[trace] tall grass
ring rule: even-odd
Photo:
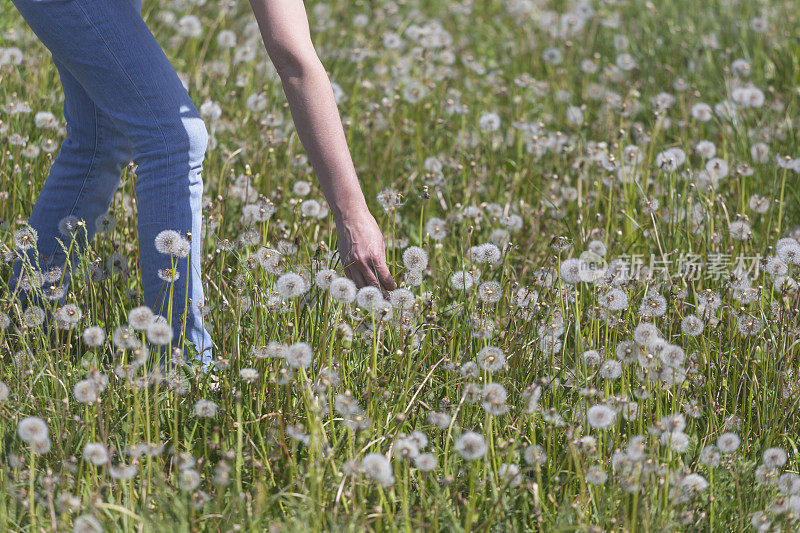
[[[213,368],[203,372],[188,345],[185,358],[162,357],[145,330],[119,331],[142,301],[136,243],[135,166],[127,168],[109,214],[117,224],[73,260],[65,305],[42,295],[40,316],[4,292],[0,343],[0,524],[4,530],[108,531],[421,530],[793,530],[800,512],[797,266],[800,262],[798,214],[798,12],[793,2],[593,2],[408,0],[403,2],[308,2],[314,42],[333,80],[360,180],[387,239],[391,270],[403,287],[385,303],[343,302],[328,286],[340,274],[333,221],[309,201],[325,202],[294,131],[277,76],[267,61],[246,3],[145,2],[145,17],[207,119],[212,139],[205,166],[204,273],[216,359]],[[59,80],[46,52],[12,9],[0,13],[0,231],[6,280],[20,248],[19,236],[64,133]],[[278,280],[291,272],[303,276],[307,286],[297,298],[280,293]],[[185,16],[198,16],[203,32],[194,37],[181,34]],[[55,128],[36,126],[36,112],[53,112]],[[226,49],[217,38],[223,30],[235,31],[236,45]],[[81,244],[79,231],[62,243],[67,250]],[[250,96],[261,93],[267,102],[263,110]],[[276,213],[252,222],[259,208]]]

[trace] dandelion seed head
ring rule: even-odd
[[[73,388],[73,394],[76,400],[81,403],[92,403],[98,399],[98,390],[96,384],[91,380],[85,379],[77,382]]]
[[[380,191],[376,197],[379,204],[387,213],[403,205],[402,195],[397,191],[391,188],[387,188]]]
[[[407,270],[404,274],[403,279],[404,283],[409,286],[416,287],[420,286],[423,281],[423,276],[422,271],[412,270]]]
[[[394,484],[395,481],[391,465],[388,459],[382,455],[377,453],[367,453],[361,461],[361,469],[365,475],[383,487],[388,487]]]
[[[486,281],[479,285],[477,293],[479,299],[486,303],[497,303],[502,299],[503,293],[502,287],[500,283],[495,281]]]
[[[22,419],[19,423],[17,428],[17,432],[20,439],[29,444],[39,441],[44,441],[48,439],[48,426],[41,418],[34,416],[29,416]]]
[[[156,320],[154,320],[146,327],[146,339],[152,344],[160,346],[166,346],[172,342],[174,335],[172,328],[168,323]]]
[[[681,431],[673,431],[671,432],[664,432],[661,436],[661,442],[675,452],[680,453],[684,453],[688,448],[690,441],[688,435]]]
[[[680,367],[683,363],[685,359],[685,353],[683,349],[676,345],[671,344],[659,353],[659,358],[664,365],[671,367]]]
[[[680,487],[684,490],[694,493],[706,490],[708,486],[708,482],[701,474],[692,473],[685,476],[680,483]]]
[[[422,248],[415,246],[410,246],[403,251],[403,262],[407,269],[420,272],[426,268],[428,264],[428,255]]]
[[[800,264],[800,244],[794,242],[785,244],[776,249],[778,258],[788,265],[796,265]]]
[[[704,324],[702,320],[695,315],[690,314],[682,319],[681,324],[681,329],[684,334],[690,336],[698,336],[702,334],[704,329]]]
[[[358,290],[356,298],[358,305],[365,310],[372,310],[379,304],[384,301],[381,290],[373,286],[365,286]]]
[[[329,292],[332,298],[343,303],[351,303],[356,299],[357,293],[357,289],[355,283],[345,277],[340,277],[333,280],[330,285]]]
[[[537,444],[533,444],[526,447],[524,453],[524,459],[527,464],[532,465],[544,465],[547,460],[547,456],[542,446]]]
[[[427,222],[425,226],[426,233],[435,241],[440,241],[446,238],[448,234],[446,220],[432,216]]]
[[[633,341],[626,340],[618,343],[618,344],[615,350],[615,355],[620,361],[628,363],[633,362],[637,359],[638,353],[639,353],[636,346]]]
[[[471,247],[468,251],[468,257],[474,262],[480,264],[488,264],[492,265],[498,263],[502,256],[500,249],[493,243],[486,243]]]
[[[606,483],[608,476],[604,469],[598,465],[592,465],[587,468],[585,475],[586,482],[591,485],[602,485]]]
[[[749,336],[757,335],[761,329],[761,320],[754,316],[745,314],[738,317],[737,322],[737,328],[742,335]]]
[[[319,289],[326,291],[329,290],[332,282],[338,277],[335,270],[331,269],[326,269],[318,271],[315,277],[315,283]]]
[[[75,325],[81,320],[83,313],[77,305],[73,304],[66,304],[61,306],[56,313],[57,320],[68,325]]]
[[[104,533],[104,529],[100,523],[94,516],[84,514],[78,517],[73,522],[73,533]]]
[[[599,429],[608,429],[614,422],[616,414],[613,409],[605,405],[599,404],[591,407],[587,410],[587,422],[592,428]]]
[[[259,373],[257,369],[253,368],[242,368],[239,372],[240,378],[247,383],[254,383],[259,377]]]
[[[461,435],[455,442],[455,449],[463,459],[470,461],[476,460],[482,457],[486,452],[486,447],[485,438],[480,434],[472,431],[468,431]]]
[[[156,250],[160,253],[177,257],[186,257],[190,248],[188,241],[178,232],[174,230],[163,230],[155,236],[155,244]]]
[[[147,329],[154,319],[154,315],[151,309],[147,306],[140,306],[130,310],[128,314],[128,324],[135,330],[143,331]]]
[[[499,348],[495,346],[487,346],[480,350],[477,355],[477,363],[484,371],[493,372],[503,369],[505,367],[506,357],[504,352]]]
[[[730,224],[729,229],[729,233],[732,239],[737,240],[743,241],[751,239],[751,228],[749,224],[743,221],[735,221]]]
[[[276,283],[276,289],[281,298],[288,299],[296,298],[304,294],[308,290],[307,281],[299,274],[290,272],[284,274],[279,277]]]
[[[198,488],[202,480],[200,475],[196,470],[189,468],[179,469],[177,473],[177,483],[181,490],[188,492],[193,491]]]
[[[313,360],[313,351],[310,345],[304,342],[299,342],[291,345],[287,348],[284,358],[289,366],[293,368],[308,368],[311,364]]]
[[[667,301],[663,296],[655,292],[649,292],[643,299],[640,308],[640,314],[645,318],[655,318],[663,316],[667,310]]]
[[[730,454],[735,452],[739,447],[741,441],[739,437],[734,433],[730,432],[726,432],[719,436],[716,443],[717,447],[722,454]]]
[[[655,325],[649,322],[643,322],[638,324],[634,330],[634,339],[639,345],[648,347],[657,339],[661,338],[661,333]]]
[[[85,445],[83,451],[83,456],[84,460],[91,463],[96,466],[100,466],[107,463],[109,460],[109,456],[104,444],[97,442],[90,442]]]
[[[26,226],[14,232],[13,241],[16,249],[22,251],[26,251],[35,247],[38,239],[38,233],[32,226]]]
[[[400,458],[409,460],[413,459],[419,455],[419,447],[415,439],[408,438],[401,438],[396,441],[393,448],[393,454]]]
[[[177,269],[165,268],[157,270],[157,277],[163,281],[170,283],[175,282],[180,279],[180,273]]]
[[[603,379],[610,380],[615,380],[619,378],[622,374],[622,366],[619,360],[614,359],[610,359],[603,362],[599,370],[599,374]]]
[[[602,357],[597,350],[587,350],[583,352],[582,357],[586,365],[592,367],[597,365],[601,363]]]
[[[430,411],[427,416],[428,422],[432,425],[440,429],[447,429],[451,422],[451,417],[449,414],[442,412]]]
[[[776,447],[771,447],[764,451],[762,458],[762,464],[768,468],[778,468],[784,465],[787,460],[787,454],[782,448]]]
[[[85,227],[84,221],[73,215],[68,215],[61,219],[58,224],[58,229],[62,236],[69,238],[76,236],[79,231],[80,230]]]
[[[26,326],[33,328],[40,326],[43,324],[46,317],[44,310],[40,307],[35,305],[32,305],[26,309],[23,314],[23,321]]]
[[[570,258],[563,261],[562,262],[559,268],[559,273],[561,278],[565,283],[576,284],[581,281],[581,276],[582,264],[580,260],[576,258]]]
[[[498,469],[498,475],[499,479],[503,484],[513,488],[519,486],[522,482],[523,479],[519,468],[516,464],[504,463]]]
[[[414,463],[417,469],[423,472],[427,472],[432,471],[437,467],[437,459],[435,454],[431,453],[421,453],[414,458]]]
[[[114,465],[110,465],[108,468],[108,473],[112,479],[121,480],[129,480],[134,478],[138,472],[138,467],[135,465],[127,465],[121,463]]]
[[[610,290],[598,298],[599,304],[612,312],[625,310],[628,306],[628,297],[626,292],[620,289],[614,289]]]
[[[469,272],[465,271],[458,271],[451,275],[450,280],[450,286],[457,290],[468,290],[473,286],[474,282],[473,276]]]
[[[721,461],[721,456],[720,451],[715,445],[710,445],[705,447],[701,451],[699,455],[699,461],[703,464],[713,468],[718,467]]]
[[[482,407],[490,414],[497,416],[504,414],[509,410],[508,406],[506,404],[508,394],[504,386],[498,383],[487,383],[481,392],[482,398]]]
[[[390,294],[389,300],[393,308],[401,310],[408,310],[413,309],[416,299],[413,293],[407,289],[399,288],[392,291]]]
[[[795,495],[800,494],[800,475],[793,472],[785,472],[778,478],[776,486],[783,494],[790,495]]]

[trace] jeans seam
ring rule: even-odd
[[[94,168],[100,146],[102,142],[101,128],[100,111],[97,105],[93,103],[95,126],[95,140],[94,149],[90,166],[81,183],[80,189],[73,205],[70,210],[69,214],[73,215],[77,206],[82,198],[86,189],[86,185],[89,179],[91,172]],[[84,221],[88,223],[90,221]]]
[[[95,130],[93,148],[92,153],[88,167],[82,178],[79,192],[73,205],[70,209],[67,216],[73,215],[81,197],[82,197],[86,188],[86,184],[95,166],[97,160],[98,150],[100,143],[100,122],[98,116],[99,109],[96,104],[93,103]],[[59,247],[58,240],[53,246],[51,254],[49,254],[51,258],[54,258]]]
[[[164,147],[164,153],[166,157],[168,170],[172,168],[172,163],[168,148],[168,143],[164,132],[147,100],[141,93],[130,75],[115,54],[102,34],[91,20],[79,1],[75,1],[75,5],[80,11],[86,21],[95,32],[106,48],[109,54],[114,60],[120,70],[129,81],[133,89],[148,110],[159,133]],[[165,212],[169,212],[165,203],[162,208]],[[168,197],[165,193],[164,200]]]

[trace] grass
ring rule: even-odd
[[[143,332],[135,332],[144,353],[107,341],[91,347],[82,332],[93,325],[112,335],[142,303],[136,241],[135,166],[127,169],[110,211],[117,224],[76,260],[66,302],[81,310],[77,323],[37,322],[3,292],[9,324],[0,338],[0,473],[0,524],[4,530],[214,531],[323,530],[625,531],[795,529],[800,512],[798,366],[798,164],[797,122],[800,73],[796,6],[791,2],[596,2],[570,35],[553,35],[551,17],[579,11],[573,2],[402,1],[307,3],[317,51],[342,94],[339,105],[362,187],[387,238],[391,272],[415,297],[409,309],[397,300],[390,316],[338,301],[314,280],[319,271],[337,267],[334,221],[303,216],[302,202],[323,199],[297,137],[276,75],[267,60],[246,4],[145,2],[145,18],[203,113],[219,103],[222,117],[207,121],[213,140],[203,168],[207,202],[203,265],[217,368],[202,373],[196,363],[136,363],[153,348]],[[23,228],[63,136],[62,93],[48,54],[13,9],[0,14],[0,178],[0,235],[8,278],[15,255],[14,234]],[[277,208],[270,220],[245,228],[238,193],[245,182]],[[311,345],[311,366],[294,369],[285,357],[257,357],[270,342]],[[311,288],[298,298],[282,298],[275,290],[280,275],[295,272],[309,279]],[[43,419],[50,437],[26,443],[17,425],[28,415]],[[190,12],[203,23],[200,37],[183,37],[176,23]],[[403,258],[408,247],[421,247],[428,266],[416,273]],[[279,251],[279,267],[263,268],[256,258],[261,246]],[[58,129],[37,128],[33,116],[42,110],[56,114]],[[219,47],[216,35],[227,28],[237,33],[236,48]],[[257,92],[266,95],[267,109],[252,112],[246,99]],[[710,179],[715,157],[729,166],[726,177]],[[487,347],[498,347],[497,368],[478,354]],[[402,36],[402,49],[384,46],[389,31]],[[466,291],[451,282],[454,274],[476,280]],[[115,253],[127,259],[126,268],[107,268]],[[698,119],[697,103],[711,105],[709,120]],[[98,398],[89,402],[75,386],[83,382]],[[312,184],[309,195],[296,194],[298,180]],[[623,71],[621,54],[629,54],[637,66]],[[48,300],[43,316],[65,312]],[[714,106],[728,100],[732,114]],[[561,63],[545,61],[558,49]],[[31,112],[13,112],[24,101]],[[422,99],[407,93],[424,87]]]

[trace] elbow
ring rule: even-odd
[[[295,49],[283,47],[275,47],[269,51],[269,55],[275,67],[278,74],[282,80],[286,80],[305,77],[310,72],[321,67],[321,63],[314,49],[312,48]]]

